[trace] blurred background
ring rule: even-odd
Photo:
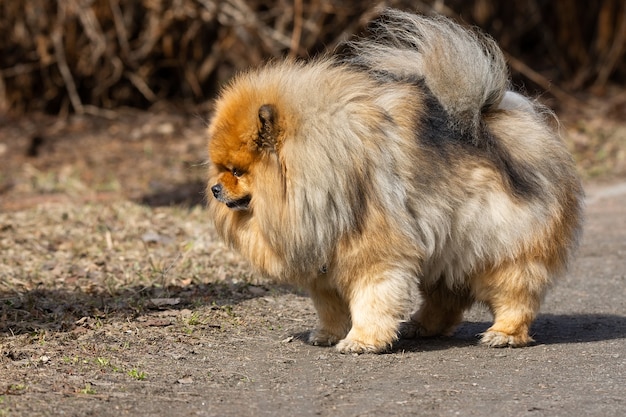
[[[1,0],[0,5],[0,187],[0,210],[15,193],[54,194],[58,192],[94,190],[100,197],[112,192],[155,205],[198,201],[204,171],[197,168],[205,157],[203,131],[216,91],[237,71],[286,56],[308,58],[330,49],[358,32],[385,7],[395,7],[426,14],[441,13],[466,25],[480,27],[496,39],[506,54],[515,88],[539,99],[557,111],[563,123],[563,134],[574,153],[585,178],[612,178],[626,173],[626,129],[626,3],[622,0],[582,2],[575,0],[523,0],[512,2],[489,0],[359,1],[353,0]]]
[[[75,112],[97,113],[97,109],[113,109],[123,106],[147,108],[159,101],[168,100],[185,105],[203,103],[236,71],[262,63],[268,59],[288,56],[309,57],[332,47],[356,33],[386,5],[428,14],[442,13],[468,25],[479,26],[492,35],[506,52],[516,84],[532,93],[546,91],[558,106],[574,105],[587,94],[599,96],[622,94],[622,100],[606,110],[623,111],[626,101],[623,91],[610,91],[623,86],[626,76],[626,4],[621,0],[597,0],[589,3],[572,0],[532,0],[509,2],[486,0],[413,1],[299,0],[41,0],[16,1],[5,0],[0,3],[0,104],[5,112],[21,113],[36,110],[52,114]]]

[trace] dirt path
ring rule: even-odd
[[[239,416],[243,415],[400,416],[482,416],[493,415],[574,416],[626,416],[626,182],[588,186],[587,224],[581,248],[570,272],[549,294],[532,331],[537,343],[525,349],[490,349],[479,346],[475,335],[487,329],[491,318],[485,309],[473,309],[454,337],[399,342],[390,354],[351,356],[303,343],[308,331],[316,324],[311,301],[297,290],[286,289],[255,278],[244,263],[215,240],[202,206],[184,198],[201,193],[205,139],[201,120],[176,118],[155,123],[152,115],[131,116],[123,123],[104,123],[97,130],[76,118],[66,126],[37,124],[0,129],[1,156],[0,177],[0,416]],[[182,202],[187,206],[164,206]]]
[[[568,277],[550,293],[533,331],[537,344],[525,349],[489,349],[477,345],[474,335],[488,327],[489,314],[475,308],[453,338],[399,342],[392,354],[343,356],[330,349],[310,346],[301,341],[316,321],[309,299],[269,284],[230,283],[189,286],[151,299],[157,305],[128,308],[121,305],[137,300],[128,293],[75,295],[74,311],[92,310],[66,328],[2,336],[2,357],[0,367],[0,416],[87,415],[109,416],[166,415],[234,416],[239,415],[425,415],[440,416],[469,415],[622,416],[626,411],[626,196],[623,185],[589,188],[588,222],[581,250]],[[6,305],[17,301],[5,295],[3,313],[5,322],[22,310],[40,310],[59,315],[54,306],[71,295],[72,290],[40,290],[11,309]],[[30,316],[30,325],[35,328],[39,320]],[[94,303],[102,315],[93,314]],[[200,221],[192,214],[189,221]]]

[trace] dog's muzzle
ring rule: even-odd
[[[223,190],[223,186],[219,183],[212,186],[211,191],[215,198],[219,201],[223,203],[229,208],[235,210],[246,210],[249,208],[249,204],[251,200],[251,196],[246,196],[236,200],[232,200],[224,196]]]
[[[222,191],[223,188],[221,184],[216,184],[211,187],[211,190],[213,194],[216,199],[220,200],[221,195]]]

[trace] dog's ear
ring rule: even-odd
[[[255,143],[259,149],[264,150],[276,151],[280,130],[278,123],[278,116],[276,107],[271,104],[265,104],[260,107],[258,112],[259,124],[258,136]]]

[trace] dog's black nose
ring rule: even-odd
[[[217,184],[211,187],[212,194],[213,192],[214,197],[218,198],[218,197],[221,193],[222,189],[222,185],[221,184]]]

